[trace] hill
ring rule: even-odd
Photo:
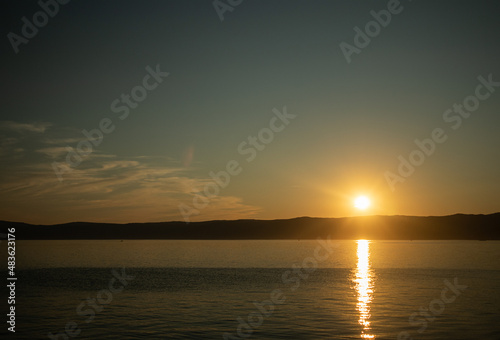
[[[37,225],[15,222],[0,221],[0,233],[7,234],[7,227],[15,227],[16,240],[92,239],[312,239],[329,237],[333,239],[438,240],[449,239],[464,240],[468,239],[479,240],[500,240],[500,213],[485,215],[470,215],[460,214],[445,216],[418,217],[414,216],[366,216],[342,218],[317,218],[305,217],[276,220],[227,220],[185,223],[185,222],[134,223],[122,224],[77,222],[54,225]]]

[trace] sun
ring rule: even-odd
[[[354,206],[358,209],[362,210],[366,210],[369,206],[370,208],[371,203],[370,199],[366,196],[359,196],[355,198],[354,202]]]

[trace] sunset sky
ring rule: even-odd
[[[500,210],[500,26],[498,1],[401,1],[386,27],[382,27],[363,48],[346,58],[340,46],[342,41],[355,47],[355,26],[364,32],[366,23],[375,20],[372,12],[388,11],[388,1],[245,1],[219,16],[211,1],[72,1],[60,7],[27,43],[12,44],[13,33],[21,38],[25,16],[30,23],[42,7],[35,1],[2,1],[1,90],[0,137],[0,220],[47,224],[77,221],[104,222],[138,222],[184,220],[179,205],[198,210],[189,220],[256,218],[261,219],[290,218],[299,216],[338,217],[358,215],[352,201],[359,195],[371,197],[372,205],[362,214],[443,215],[458,213],[492,213]],[[430,139],[435,134],[435,152],[413,152],[414,160],[423,162],[403,177],[398,169],[402,157],[407,161],[414,150],[419,150],[414,140]],[[92,151],[76,165],[67,167],[68,150],[75,150],[78,145],[92,145]],[[209,174],[227,170],[228,163],[234,173],[222,187]],[[82,130],[102,129],[102,139],[86,137]],[[217,191],[205,205],[196,192]],[[127,106],[121,94],[144,97]],[[248,138],[260,134],[261,141],[254,148]],[[400,177],[401,181],[389,183],[388,172]],[[57,176],[54,167],[68,170]]]

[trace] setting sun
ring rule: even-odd
[[[358,196],[354,201],[354,206],[358,209],[362,210],[366,210],[371,204],[371,202],[369,198],[365,196]]]

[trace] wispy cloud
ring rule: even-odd
[[[2,137],[0,141],[0,156],[7,155],[5,154],[19,153],[24,151],[25,150],[21,148],[17,146],[16,146],[19,142],[20,141],[16,138],[8,137]]]
[[[49,148],[44,148],[36,150],[36,152],[41,153],[47,156],[52,159],[56,159],[67,153],[66,147],[47,147]]]
[[[64,162],[68,154],[68,148],[81,140],[80,132],[72,128],[53,126],[48,123],[20,123],[2,121],[0,125],[2,135],[0,141],[0,155],[5,165],[0,170],[0,219],[46,224],[75,221],[114,222],[145,222],[175,220],[183,220],[178,208],[181,203],[188,204],[192,203],[193,195],[213,180],[207,176],[195,175],[196,169],[192,167],[186,169],[184,161],[164,156],[150,156],[120,157],[97,149],[91,154],[77,167],[71,168],[64,172],[64,181],[59,181],[52,166],[53,162]],[[192,216],[192,220],[247,218],[255,215],[259,208],[245,204],[241,198],[222,194],[213,198],[208,206],[196,216]]]
[[[65,145],[77,143],[81,141],[83,139],[81,138],[46,138],[42,140],[42,143],[52,145]]]
[[[40,223],[40,219],[47,223],[59,223],[71,221],[131,222],[144,222],[174,220],[182,220],[178,208],[179,203],[189,203],[192,199],[192,193],[197,191],[209,182],[210,178],[192,178],[180,164],[168,160],[145,156],[125,159],[106,155],[110,157],[90,157],[86,164],[74,169],[66,174],[64,182],[59,182],[48,162],[19,166],[5,174],[0,180],[0,199],[7,203],[0,206],[0,213],[3,219]],[[255,215],[260,208],[244,204],[241,198],[221,195],[211,201],[210,205],[197,216],[193,216],[192,220],[247,218]],[[58,147],[36,150],[49,155],[55,155],[62,151]]]
[[[45,133],[46,131],[52,124],[47,122],[24,123],[22,123],[11,121],[0,121],[0,129],[9,130],[19,132],[28,132],[41,133]]]

